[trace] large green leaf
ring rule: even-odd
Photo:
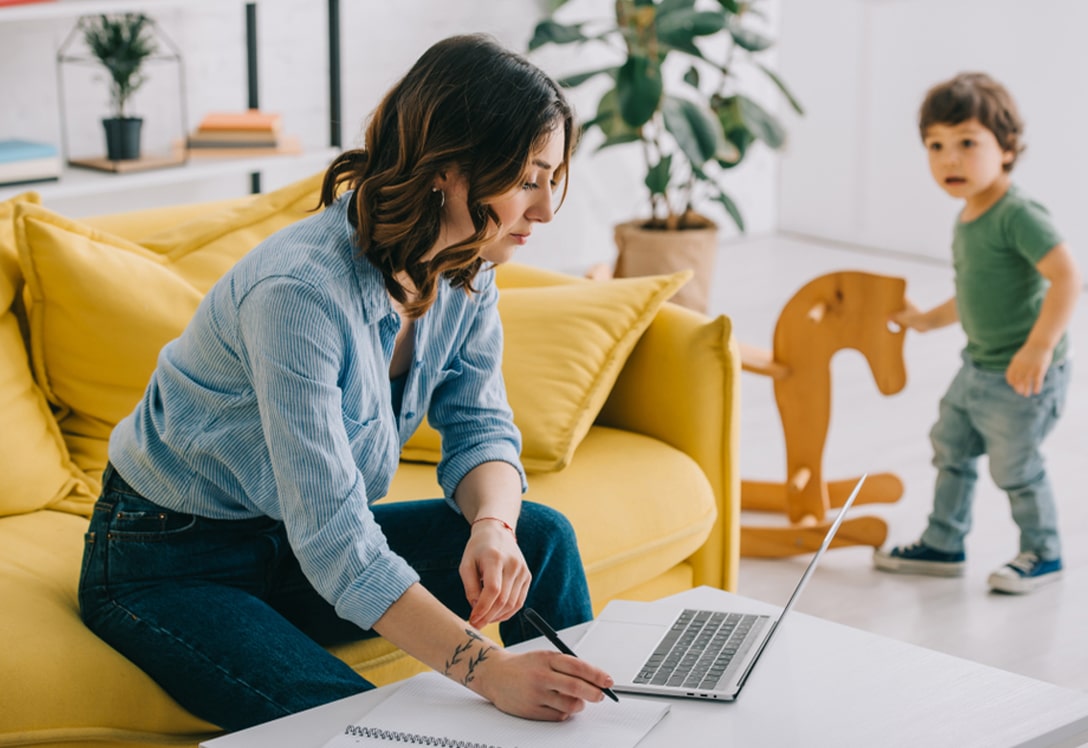
[[[716,193],[713,199],[723,205],[741,232],[746,232],[744,221],[739,209],[731,198],[721,190]]]
[[[735,0],[718,0],[720,6],[726,11],[730,13],[737,14],[741,12],[740,4]]]
[[[622,117],[619,109],[617,88],[613,88],[606,92],[602,97],[598,105],[596,116],[583,127],[597,126],[605,136],[607,145],[612,145],[641,139],[639,129],[631,127]]]
[[[698,37],[716,34],[724,28],[726,22],[721,13],[688,9],[681,9],[663,16],[658,14],[655,25],[658,40],[665,47],[679,50],[702,59],[703,55],[693,40]]]
[[[645,184],[650,191],[652,195],[666,195],[670,178],[672,155],[666,155],[655,164],[648,169],[645,180]]]
[[[586,41],[587,37],[581,31],[582,24],[565,25],[550,19],[545,19],[537,24],[529,44],[529,50],[531,51],[547,44],[565,44]]]
[[[730,24],[729,31],[737,45],[751,52],[760,52],[772,46],[774,42],[771,38],[759,32],[743,27],[737,21]]]
[[[676,10],[666,14],[658,13],[655,24],[659,38],[664,38],[672,34],[682,34],[690,37],[712,35],[721,31],[725,28],[727,22],[725,16],[719,12],[709,11],[698,11],[690,8]]]
[[[666,129],[672,134],[681,150],[694,167],[701,167],[710,159],[715,158],[725,150],[725,140],[720,123],[710,112],[689,100],[676,97],[666,97],[662,110]]]
[[[784,145],[786,138],[786,131],[783,125],[770,113],[755,101],[742,95],[738,97],[741,113],[745,124],[752,132],[772,148],[777,150]]]
[[[620,69],[616,77],[616,88],[619,112],[625,122],[632,128],[640,127],[649,121],[660,105],[663,92],[663,86],[660,69],[656,61],[645,57],[631,55]]]

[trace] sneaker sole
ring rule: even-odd
[[[874,564],[877,569],[896,573],[925,575],[940,577],[960,577],[964,575],[966,562],[944,562],[922,561],[899,558],[891,556],[874,556]]]
[[[988,579],[988,586],[994,591],[1010,594],[1023,594],[1031,592],[1049,583],[1060,581],[1063,572],[1059,570],[1035,577],[1028,577],[1013,579],[994,573]]]

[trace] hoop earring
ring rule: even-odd
[[[440,195],[439,209],[443,208],[445,203],[445,196],[444,191],[436,187],[432,187],[432,193],[436,192]]]

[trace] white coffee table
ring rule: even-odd
[[[671,700],[671,712],[638,746],[645,748],[769,746],[775,748],[796,746],[950,748],[1021,746],[1071,748],[1088,744],[1088,693],[1068,689],[794,612],[757,666],[736,703]],[[204,748],[316,748],[367,713],[398,686],[392,685],[203,743]],[[742,611],[777,613],[773,606],[703,586],[665,599],[661,603],[697,607],[725,601]],[[585,627],[575,627],[562,633],[568,643],[576,642]],[[540,638],[517,646],[524,649],[550,646]],[[607,701],[589,708],[608,708]],[[656,698],[624,695],[620,698]]]

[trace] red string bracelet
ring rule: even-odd
[[[485,516],[483,517],[479,517],[472,521],[470,527],[475,525],[480,522],[487,520],[495,521],[501,524],[506,530],[510,531],[516,542],[516,532],[512,526],[504,520],[498,517],[490,516]]]

